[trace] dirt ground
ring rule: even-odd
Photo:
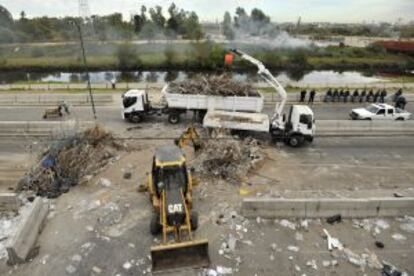
[[[196,238],[208,238],[212,270],[188,270],[176,272],[170,275],[213,275],[217,272],[228,272],[235,275],[380,275],[380,270],[369,265],[353,265],[341,250],[335,249],[331,252],[327,249],[327,243],[323,236],[323,228],[327,229],[332,236],[338,238],[346,248],[359,255],[375,253],[380,261],[385,260],[413,276],[414,270],[412,255],[414,248],[414,234],[400,228],[405,222],[398,219],[345,220],[332,226],[323,220],[290,220],[288,225],[280,220],[247,219],[240,216],[240,206],[243,195],[284,197],[339,196],[353,196],[392,195],[395,191],[408,195],[413,194],[414,160],[412,153],[413,141],[403,138],[398,142],[385,140],[340,140],[334,138],[317,141],[309,148],[295,149],[265,145],[266,161],[244,181],[236,186],[217,179],[203,180],[194,190],[194,206],[200,215],[199,228],[196,232]],[[39,254],[28,263],[13,267],[7,266],[4,259],[0,259],[0,275],[151,275],[150,246],[159,242],[160,237],[153,238],[149,232],[149,223],[152,210],[147,193],[138,193],[137,188],[140,183],[145,185],[155,147],[173,142],[168,140],[131,139],[135,150],[120,153],[108,167],[88,182],[74,187],[67,193],[51,201],[51,211],[38,241]],[[167,135],[164,125],[146,123],[128,133],[132,137],[153,137],[178,136],[184,126],[170,127]],[[9,164],[20,164],[24,156],[31,156],[20,149],[21,155]],[[132,179],[124,179],[123,175],[126,170],[132,173]],[[385,246],[382,250],[375,246],[375,241],[382,241]],[[235,246],[229,246],[231,239]],[[109,184],[101,179],[110,180]]]

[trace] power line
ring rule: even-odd
[[[78,0],[79,16],[80,17],[84,19],[89,17],[90,15],[90,10],[88,0]]]

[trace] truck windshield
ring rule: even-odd
[[[304,124],[308,124],[312,122],[312,115],[301,114],[300,117],[299,122],[300,120],[300,123]]]
[[[367,107],[366,106],[366,110],[372,113],[376,114],[378,110],[378,108],[372,105],[371,105]]]
[[[131,106],[137,102],[137,97],[124,97],[123,100],[123,104],[124,108],[127,108]]]

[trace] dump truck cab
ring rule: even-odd
[[[198,226],[198,214],[192,210],[192,191],[193,183],[191,172],[187,169],[185,156],[181,149],[174,145],[157,148],[153,157],[151,173],[148,179],[148,189],[154,210],[150,225],[150,231],[152,235],[157,235],[163,233],[162,244],[151,247],[151,258],[153,267],[153,271],[167,270],[182,267],[204,267],[210,263],[208,252],[208,240],[194,240],[192,231],[196,230]]]
[[[137,123],[141,122],[144,116],[151,108],[149,99],[146,91],[142,90],[131,89],[124,93],[122,96],[123,111],[122,114],[123,118],[132,122]]]

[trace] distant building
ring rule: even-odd
[[[395,41],[389,40],[387,41],[376,41],[375,44],[381,46],[386,49],[386,51],[390,52],[399,53],[404,53],[413,55],[414,53],[414,42],[413,40],[407,41],[409,40],[401,41]]]

